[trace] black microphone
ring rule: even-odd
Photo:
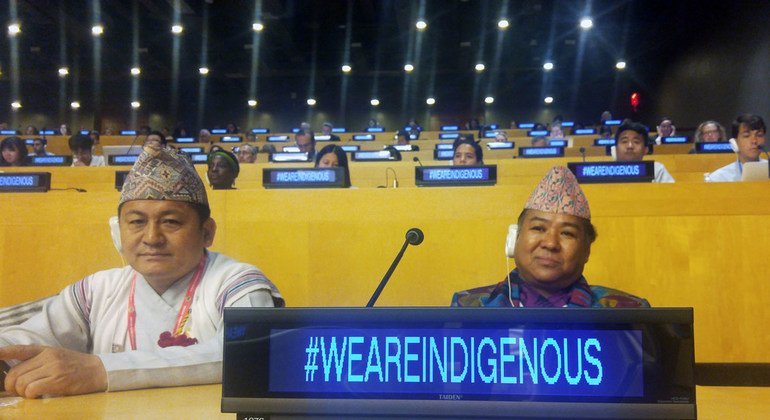
[[[586,160],[585,156],[586,148],[581,146],[579,150],[580,153],[582,157],[583,162],[584,164]]]
[[[130,155],[131,150],[134,146],[139,136],[139,134],[137,134],[130,145],[130,146],[127,150],[125,154],[128,155]]]
[[[759,150],[765,153],[765,154],[768,159],[768,176],[770,179],[770,155],[767,150],[764,146],[765,145],[758,145]]]
[[[420,160],[416,155],[414,158],[413,156],[413,161],[418,163],[420,166],[424,166],[423,165]]]
[[[412,228],[407,231],[404,244],[391,265],[367,304],[366,307],[373,307],[375,303],[401,259],[406,249],[410,245],[419,245],[424,239],[424,233],[418,228]]]

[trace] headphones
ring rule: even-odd
[[[120,232],[119,221],[118,216],[113,216],[109,218],[110,234],[114,245],[117,251],[122,254],[122,248]]]
[[[508,258],[513,258],[515,249],[516,239],[518,235],[518,224],[511,224],[508,229],[508,233],[505,244],[505,253]]]

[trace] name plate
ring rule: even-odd
[[[136,130],[121,130],[120,133],[121,136],[135,136],[138,134]]]
[[[40,135],[56,135],[57,133],[53,130],[52,130],[45,129],[40,131]]]
[[[383,150],[381,151],[359,151],[353,152],[352,157],[352,161],[388,161],[395,160],[392,154],[389,150]]]
[[[703,142],[695,144],[696,152],[699,153],[735,153],[732,148],[729,142]]]
[[[527,133],[529,137],[541,136],[545,136],[549,135],[549,131],[547,130],[531,130]]]
[[[670,136],[668,137],[662,137],[661,140],[661,144],[681,144],[688,143],[690,139],[686,136]]]
[[[324,142],[331,141],[331,135],[314,135],[314,137],[315,141]]]
[[[587,135],[596,134],[596,130],[592,128],[584,128],[580,129],[576,129],[571,132],[575,135]]]
[[[138,155],[108,155],[108,164],[112,166],[125,165],[134,165],[139,157]]]
[[[564,139],[554,139],[548,141],[549,146],[558,147],[567,147],[568,145],[568,140]]]
[[[115,187],[117,191],[122,191],[122,187],[124,183],[126,178],[130,171],[116,171],[115,174]]]
[[[606,126],[617,126],[621,125],[622,121],[623,120],[614,119],[616,120],[605,120],[603,124]]]
[[[177,143],[195,143],[196,141],[197,140],[193,137],[179,137],[175,139],[176,144]]]
[[[62,155],[52,155],[50,156],[29,156],[27,159],[29,165],[34,166],[70,166],[72,163],[72,156]]]
[[[518,157],[523,158],[540,158],[563,157],[564,155],[564,147],[550,147],[519,147]]]
[[[341,145],[343,146],[338,146],[344,151],[350,153],[355,152],[360,150],[360,146],[358,145]]]
[[[282,152],[287,152],[296,153],[300,152],[300,148],[297,146],[283,146],[282,148]]]
[[[203,148],[201,147],[180,147],[179,150],[180,151],[184,153],[192,154],[195,153],[203,153]]]
[[[193,164],[206,164],[208,159],[208,154],[204,153],[194,153],[188,155]]]
[[[287,168],[283,169],[271,168],[263,168],[263,186],[268,189],[281,188],[345,188],[349,186],[346,184],[344,168],[340,167],[333,168]]]
[[[460,137],[460,133],[439,133],[439,139],[442,140],[452,140],[456,139]]]
[[[452,143],[436,143],[434,149],[437,150],[453,150],[454,146]]]
[[[332,133],[345,133],[347,132],[347,128],[341,127],[334,127],[336,128],[332,128]]]
[[[569,169],[573,172],[579,183],[618,183],[641,182],[651,182],[654,178],[654,161],[637,161],[635,162],[572,162],[568,163]]]
[[[482,166],[415,166],[415,184],[418,186],[463,186],[486,185],[496,185],[497,169],[496,165],[484,165]]]
[[[419,151],[419,148],[416,148],[414,145],[408,144],[404,145],[398,145],[384,146],[384,148],[391,147],[399,151],[400,152],[408,152]]]
[[[251,131],[252,134],[266,134],[270,132],[270,129],[266,128],[255,128],[251,129]]]
[[[616,140],[613,138],[598,138],[594,140],[594,146],[613,146],[616,144]]]
[[[352,140],[357,141],[374,141],[375,139],[375,135],[373,134],[359,134],[357,135],[353,135]]]
[[[450,149],[435,149],[434,152],[434,160],[453,160],[454,156],[454,152],[453,148],[448,148]]]
[[[16,135],[18,134],[16,130],[0,130],[0,135]]]
[[[384,132],[384,127],[369,127],[370,128],[366,128],[364,131],[368,133],[379,133]]]
[[[51,177],[51,173],[45,172],[4,172],[0,174],[0,192],[46,192],[50,189]]]
[[[457,125],[444,125],[440,127],[440,131],[459,131],[460,127]]]
[[[562,127],[573,127],[574,125],[574,121],[563,121],[561,124]]]
[[[614,309],[406,308],[225,308],[222,396],[222,411],[262,415],[281,414],[375,416],[479,418],[516,416],[533,417],[614,418],[695,418],[694,353],[691,309]]]
[[[516,126],[520,129],[533,129],[535,125],[534,123],[520,123]]]
[[[289,136],[285,135],[274,135],[270,136],[267,136],[267,141],[270,142],[285,142],[289,141]]]
[[[28,146],[33,146],[34,144],[34,138],[26,138],[28,139],[24,139],[25,144]]]
[[[227,134],[227,129],[211,129],[210,133],[213,134]]]
[[[223,136],[220,138],[220,142],[227,143],[233,143],[242,142],[243,140],[244,139],[240,136]]]
[[[515,147],[515,142],[488,142],[486,145],[489,150],[504,149],[514,149]]]
[[[309,162],[308,153],[298,152],[279,152],[277,153],[271,153],[269,156],[269,161],[278,163],[291,162]]]

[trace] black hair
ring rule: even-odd
[[[198,203],[183,202],[190,206],[194,210],[197,215],[199,219],[199,225],[202,227],[204,223],[211,217],[210,206]],[[118,210],[118,216],[120,219],[121,212],[123,205],[127,202],[119,203]]]
[[[766,134],[766,127],[765,123],[761,117],[757,115],[751,114],[744,114],[737,117],[732,123],[732,137],[737,139],[740,129],[740,125],[745,125],[751,130],[760,130]]]
[[[631,122],[626,122],[619,126],[615,134],[616,144],[622,132],[630,130],[635,132],[641,135],[645,145],[649,145],[649,133],[647,128],[642,124],[637,122],[633,122],[629,121]]]
[[[167,141],[165,136],[162,132],[155,130],[153,131],[152,131],[146,136],[148,137],[151,135],[155,135],[159,137],[160,139],[161,145],[163,146],[167,145]]]
[[[207,159],[207,164],[210,168],[215,153],[221,153],[226,155],[233,160],[232,161],[226,160],[230,167],[233,171],[235,177],[239,176],[240,167],[236,156],[231,152],[219,146],[214,145],[210,150]]]
[[[0,144],[0,151],[8,149],[15,149],[20,153],[21,157],[21,164],[24,165],[28,152],[26,144],[21,138],[16,136],[4,138]],[[4,159],[0,155],[0,160],[3,164],[7,164]]]
[[[315,167],[318,168],[321,160],[323,156],[330,153],[334,153],[337,157],[338,161],[338,166],[344,168],[345,180],[345,186],[348,187],[351,185],[350,178],[348,161],[346,152],[339,146],[330,144],[323,147],[320,151],[316,153],[315,160]]]
[[[34,138],[33,141],[40,141],[43,145],[47,145],[47,139],[45,138],[36,137],[38,138]]]
[[[295,140],[296,138],[296,137],[301,135],[305,135],[309,136],[310,139],[313,144],[315,144],[315,140],[313,131],[308,129],[300,129],[295,135]]]
[[[405,137],[408,143],[409,142],[411,141],[410,133],[408,131],[404,130],[399,130],[396,135],[397,140],[400,137]]]
[[[453,144],[453,152],[456,152],[457,148],[461,145],[466,144],[471,146],[474,150],[476,155],[477,161],[479,165],[483,164],[483,150],[477,142],[470,140],[460,138],[456,140]]]
[[[82,150],[91,150],[95,142],[88,136],[80,134],[76,134],[69,137],[68,144],[71,151]]]
[[[588,245],[592,244],[598,237],[598,233],[595,227],[589,219],[578,217],[581,222],[582,227],[585,234],[585,239]],[[524,208],[520,214],[517,220],[517,224],[521,227],[530,209]]]

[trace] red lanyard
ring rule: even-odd
[[[172,331],[173,336],[177,336],[183,333],[183,329],[190,314],[193,298],[202,276],[206,261],[206,255],[203,254],[189,285],[182,305],[177,315],[175,325]],[[128,302],[128,332],[131,349],[136,351],[136,315],[135,298],[136,272],[134,270]]]

